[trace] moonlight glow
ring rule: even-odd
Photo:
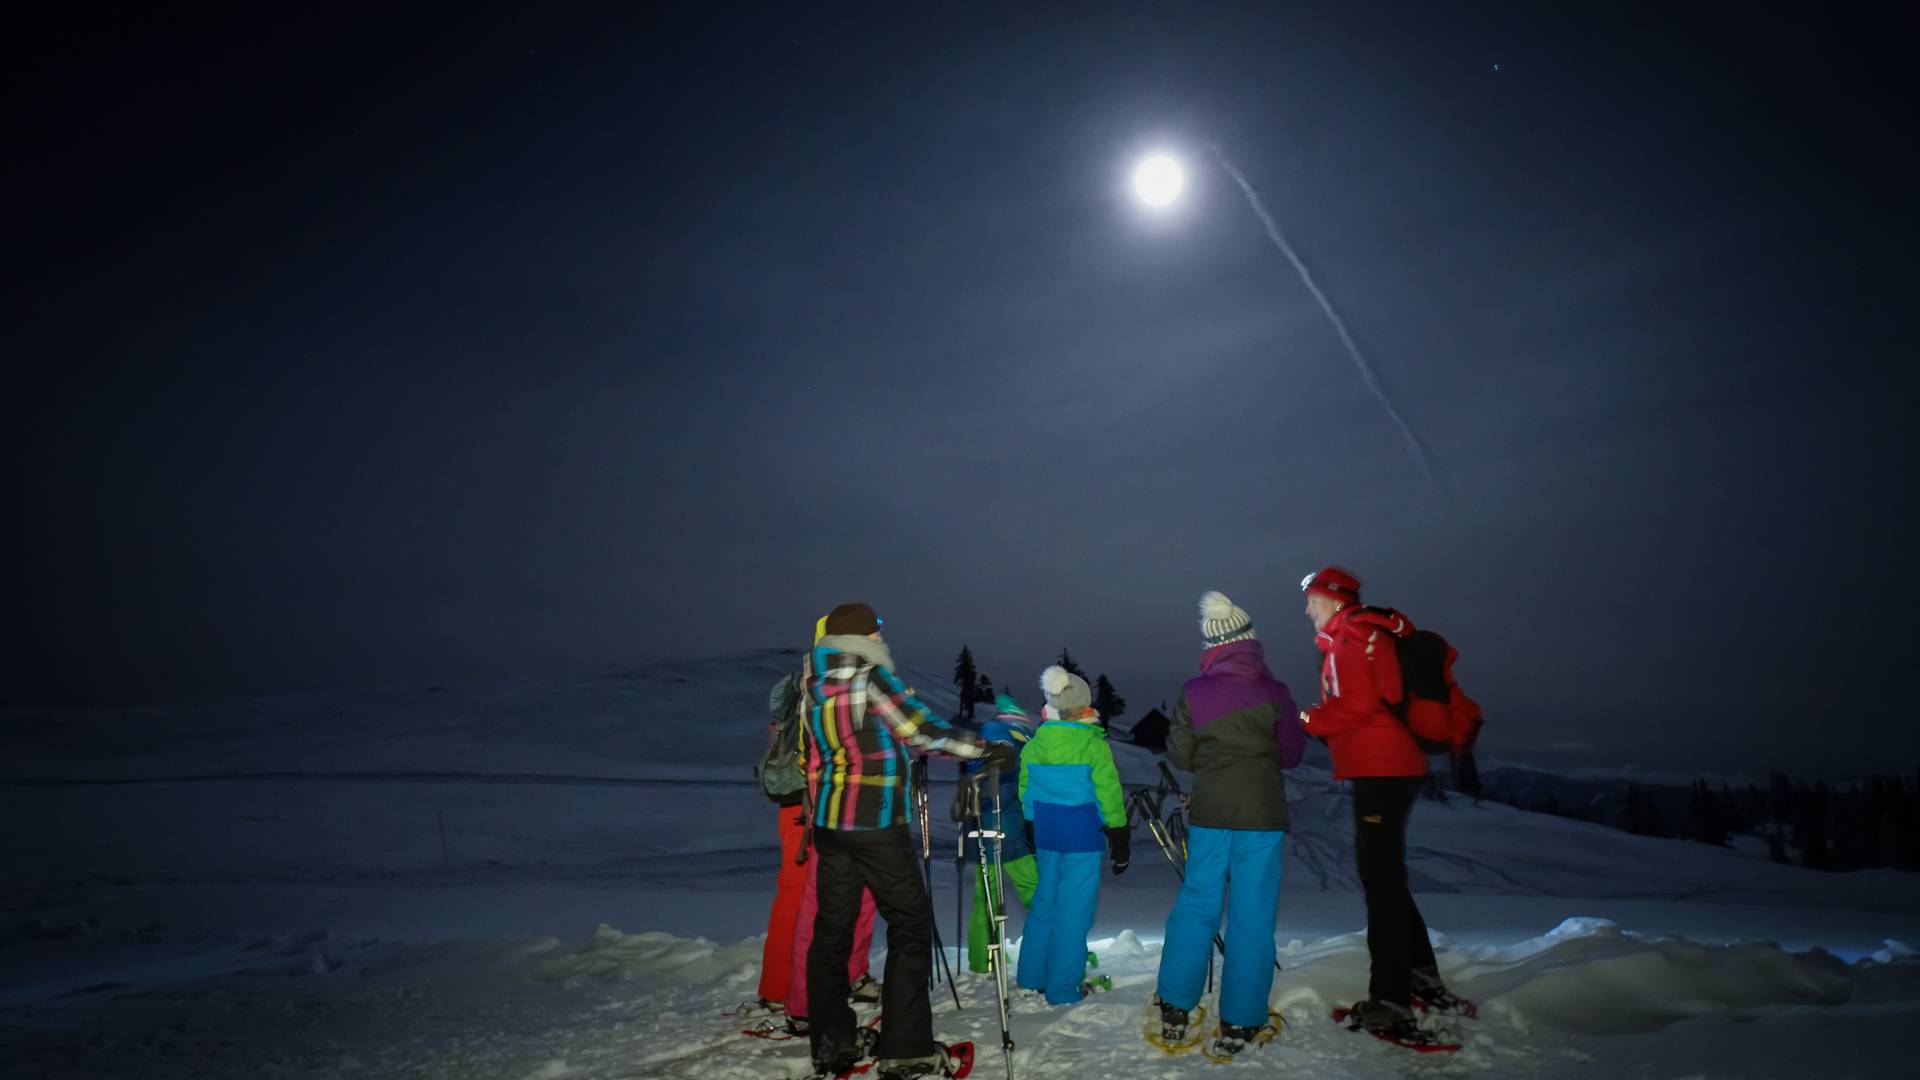
[[[1154,155],[1142,161],[1135,169],[1133,175],[1133,186],[1136,196],[1147,205],[1157,207],[1169,205],[1179,196],[1184,186],[1184,173],[1179,163],[1167,155]]]

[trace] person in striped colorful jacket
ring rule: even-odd
[[[1116,876],[1127,868],[1130,857],[1130,837],[1118,773],[1086,680],[1055,665],[1042,673],[1041,686],[1047,702],[1039,730],[1020,753],[1019,794],[1025,817],[1032,825],[1039,878],[1024,922],[1016,979],[1021,988],[1041,991],[1050,1005],[1072,1004],[1085,996],[1084,974],[1090,934],[1098,902],[1101,855],[1110,855]]]
[[[848,962],[863,889],[870,890],[887,925],[887,956],[882,991],[882,1023],[876,1052],[879,1077],[908,1077],[936,1073],[945,1061],[933,1041],[929,995],[933,912],[907,826],[913,810],[907,786],[910,754],[942,753],[968,760],[998,756],[1010,770],[1016,755],[936,716],[899,677],[874,610],[862,602],[836,606],[803,664],[803,707],[807,736],[807,806],[816,856],[817,915],[806,967],[812,1016],[810,1047],[815,1069],[831,1073],[846,1071],[863,1058],[848,994]]]
[[[790,932],[786,935],[787,953],[780,958],[786,981],[785,1008],[787,1033],[806,1036],[810,1028],[807,966],[818,910],[817,885],[817,859],[808,858],[803,870],[804,882],[794,902]],[[863,889],[848,966],[852,1001],[872,1003],[880,1000],[880,984],[871,977],[868,958],[877,908],[871,892]],[[794,700],[792,708],[799,709],[803,684],[801,671],[791,675]],[[825,635],[826,616],[821,616],[814,625],[813,640],[816,645]],[[798,809],[799,831],[808,829],[805,806]],[[802,749],[804,754],[807,739],[803,730]],[[805,840],[798,840],[795,847],[805,847]],[[770,929],[769,952],[773,948]],[[804,790],[799,801],[805,804]]]

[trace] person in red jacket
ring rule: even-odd
[[[1412,623],[1395,611],[1360,606],[1360,580],[1342,568],[1329,566],[1303,580],[1307,612],[1323,655],[1320,703],[1300,713],[1306,733],[1327,743],[1337,779],[1352,780],[1356,856],[1368,917],[1367,939],[1371,963],[1369,997],[1351,1010],[1356,1023],[1377,1035],[1400,1041],[1419,1038],[1413,1007],[1460,1012],[1462,1004],[1442,984],[1425,924],[1410,891],[1406,863],[1406,831],[1410,812],[1428,774],[1427,759],[1404,722],[1388,706],[1403,697],[1394,639],[1412,633]]]

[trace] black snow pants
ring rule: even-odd
[[[878,1047],[880,1060],[920,1057],[934,1053],[929,993],[933,912],[907,826],[901,825],[883,829],[848,831],[815,828],[817,914],[807,964],[811,1051],[816,1064],[833,1064],[855,1044],[855,1015],[849,1003],[848,956],[852,947],[863,887],[870,889],[887,929],[887,955],[883,981],[882,1022]]]
[[[1352,779],[1357,864],[1367,911],[1367,939],[1371,963],[1369,997],[1406,1006],[1410,1000],[1414,970],[1435,968],[1436,963],[1425,924],[1410,892],[1406,862],[1406,830],[1413,805],[1427,782],[1427,777],[1365,777]]]

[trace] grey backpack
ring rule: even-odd
[[[799,674],[788,675],[774,685],[769,698],[770,723],[766,747],[754,770],[755,776],[764,794],[775,803],[785,805],[798,801],[804,793],[806,780],[801,715],[802,691]]]

